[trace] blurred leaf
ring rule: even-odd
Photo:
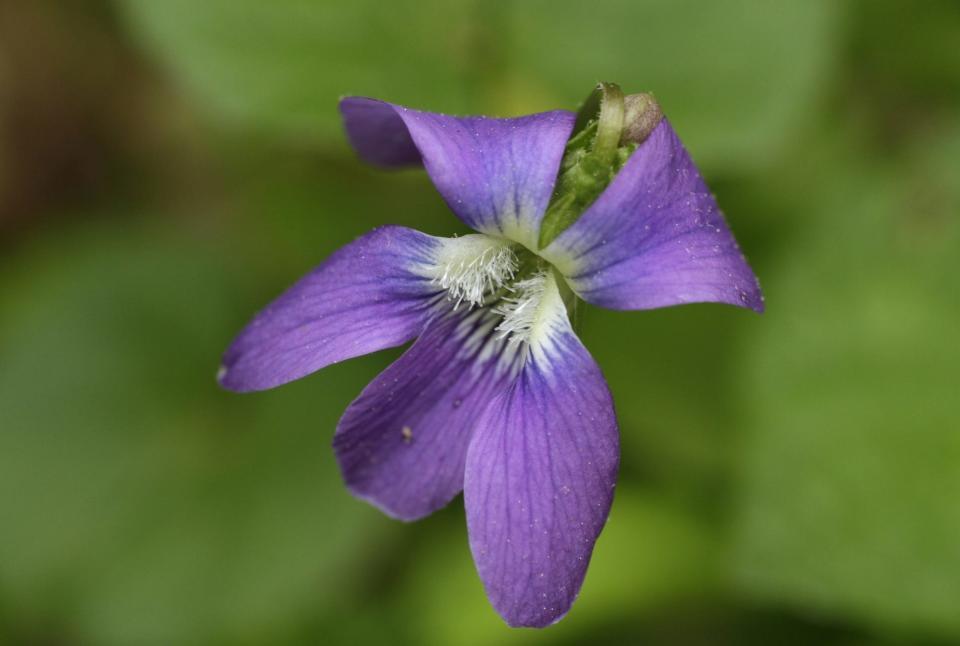
[[[166,0],[122,0],[131,21],[158,56],[195,96],[227,116],[279,133],[341,138],[336,102],[344,94],[366,94],[446,111],[464,111],[470,56],[469,3],[459,0],[410,0],[385,4],[371,0],[275,0],[267,3],[254,0]]]
[[[621,430],[622,471],[636,474],[661,490],[679,494],[695,504],[698,512],[715,516],[724,510],[717,502],[728,485],[731,456],[731,439],[735,425],[734,385],[730,377],[730,367],[743,346],[741,333],[759,318],[750,311],[710,304],[637,312],[608,311],[593,307],[581,311],[581,337],[601,367],[613,393]]]
[[[852,44],[860,63],[861,74],[855,80],[858,88],[879,92],[882,99],[897,105],[905,101],[928,102],[932,99],[951,98],[955,104],[960,95],[960,49],[957,45],[957,36],[960,31],[960,6],[953,0],[926,0],[919,11],[917,5],[896,0],[859,0],[855,3],[857,20],[852,22]],[[889,109],[888,105],[879,108]]]
[[[561,8],[547,0],[511,3],[512,35],[508,57],[517,66],[510,73],[555,95],[559,106],[569,106],[585,97],[585,89],[598,80],[616,81],[628,92],[652,91],[699,163],[728,169],[734,165],[759,165],[778,152],[799,120],[817,103],[823,82],[836,51],[840,5],[829,0],[796,0],[773,3],[751,0],[716,3],[687,0],[617,0],[601,3],[567,3]]]
[[[384,359],[376,358],[345,365],[277,391],[243,397],[219,391],[213,377],[221,350],[250,311],[233,303],[237,279],[223,253],[224,244],[165,230],[134,231],[129,225],[117,233],[95,228],[81,235],[42,241],[13,261],[3,275],[4,310],[0,315],[0,592],[18,614],[58,618],[80,641],[100,644],[205,643],[214,638],[255,639],[278,625],[289,626],[335,597],[351,593],[350,573],[377,544],[369,530],[392,526],[374,510],[353,500],[342,487],[328,443],[340,411]]]
[[[960,635],[960,517],[955,504],[960,485],[960,436],[957,432],[960,302],[955,295],[960,237],[960,182],[947,161],[960,157],[960,129],[924,143],[899,166],[859,172],[849,167],[827,168],[816,186],[817,207],[780,270],[766,283],[769,309],[763,326],[758,326],[740,388],[751,410],[737,542],[736,574],[741,587],[758,599],[777,600],[838,615],[854,616],[883,628],[910,628],[929,633]]]
[[[243,244],[243,254],[263,266],[248,268],[253,277],[271,276],[270,290],[276,290],[276,279],[292,280],[346,243],[378,226],[394,224],[416,228],[431,235],[449,236],[467,231],[464,225],[454,217],[421,168],[393,173],[373,169],[354,159],[312,155],[258,142],[224,145],[225,173],[233,192],[229,209],[236,238]]]
[[[417,568],[408,593],[400,600],[407,616],[416,622],[420,633],[416,643],[441,645],[532,644],[553,643],[559,638],[588,635],[598,626],[618,616],[642,614],[685,595],[696,594],[711,586],[712,549],[709,539],[699,526],[661,500],[619,486],[609,521],[597,544],[583,588],[569,615],[557,625],[541,631],[511,629],[498,616],[487,600],[471,559],[465,527],[447,533],[442,542],[434,541],[416,553]]]
[[[282,0],[266,3],[249,0],[170,1],[122,0],[131,19],[151,49],[199,100],[220,112],[259,127],[296,136],[310,136],[343,141],[334,102],[342,94],[365,94],[435,111],[507,114],[557,108],[574,109],[598,79],[618,82],[628,91],[650,90],[656,94],[700,162],[717,166],[760,164],[778,152],[796,124],[815,104],[836,49],[840,7],[830,0],[797,0],[773,4],[753,0],[719,3],[661,0],[558,4],[541,0],[518,3],[450,2],[411,0],[390,3]]]

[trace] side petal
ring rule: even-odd
[[[349,139],[362,158],[374,164],[393,166],[422,162],[437,188],[455,214],[475,231],[513,240],[535,250],[541,220],[552,193],[566,143],[574,123],[574,114],[566,111],[553,111],[515,118],[458,117],[419,111],[367,98],[349,96],[339,103]]]
[[[548,343],[531,351],[514,385],[480,418],[468,451],[465,478],[465,501],[471,548],[478,572],[494,607],[509,625],[543,627],[564,617],[579,592],[595,542],[605,522],[611,506],[619,458],[618,432],[612,399],[598,366],[570,329],[563,312],[564,326],[556,326]]]
[[[336,362],[407,342],[421,331],[431,311],[431,305],[442,297],[423,268],[431,265],[443,240],[407,228],[390,226],[376,229],[342,248],[260,312],[233,342],[224,355],[218,380],[224,388],[237,391],[263,390],[297,379]]]
[[[692,302],[720,302],[763,311],[763,300],[758,282],[740,250],[703,178],[666,118],[636,150],[605,191],[572,226],[559,235],[541,254],[564,274],[573,290],[583,299],[596,305],[617,309],[648,309]]]
[[[462,490],[465,457],[476,420],[491,402],[505,389],[515,372],[511,372],[512,349],[499,339],[494,329],[499,319],[485,308],[468,311],[463,309],[435,318],[410,349],[375,379],[348,408],[339,423],[333,444],[344,479],[352,493],[376,506],[395,519],[412,520],[425,516],[444,506]]]

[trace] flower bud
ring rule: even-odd
[[[624,121],[619,145],[640,144],[646,139],[663,118],[663,111],[652,94],[648,93],[638,93],[624,97]]]

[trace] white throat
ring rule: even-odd
[[[436,264],[428,268],[433,283],[446,290],[448,299],[455,303],[455,309],[465,302],[472,306],[479,306],[485,304],[487,297],[503,287],[515,276],[518,268],[517,258],[512,248],[512,243],[482,234],[471,234],[446,240],[437,256]]]

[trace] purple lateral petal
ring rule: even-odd
[[[407,520],[420,518],[444,506],[462,490],[465,456],[476,419],[497,395],[503,391],[511,377],[509,363],[502,361],[505,343],[499,340],[493,328],[499,320],[486,310],[467,311],[463,308],[433,320],[411,348],[364,389],[340,419],[334,441],[334,448],[345,482],[355,495],[370,502],[392,517]]]
[[[341,101],[340,108],[350,140],[362,158],[372,163],[389,166],[422,162],[437,188],[451,208],[467,225],[480,232],[505,237],[536,249],[540,222],[552,192],[566,143],[574,122],[574,114],[566,111],[547,112],[516,118],[458,117],[418,111],[368,98],[348,97]]]
[[[437,287],[415,270],[430,263],[442,240],[402,227],[388,226],[376,229],[342,248],[260,312],[233,342],[226,352],[218,379],[223,387],[237,391],[261,390],[289,382],[336,362],[406,342],[422,331],[432,305],[438,298]]]
[[[566,276],[572,289],[583,299],[594,304],[615,309],[648,309],[692,302],[720,302],[763,311],[763,301],[758,282],[742,254],[705,182],[666,118],[633,154],[606,190],[575,223],[541,252]]]
[[[533,353],[512,388],[481,417],[468,451],[465,481],[465,501],[472,554],[492,604],[509,625],[543,627],[564,617],[579,592],[595,542],[607,518],[612,501],[619,456],[617,426],[611,396],[599,368],[572,332],[556,335],[546,355]]]

